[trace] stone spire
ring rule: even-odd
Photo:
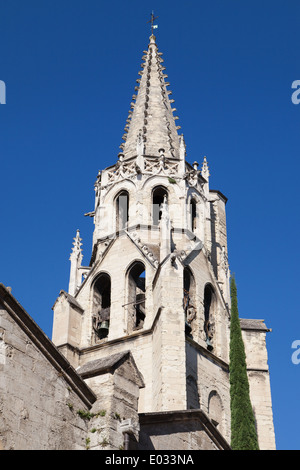
[[[125,132],[123,136],[124,143],[120,145],[125,159],[137,156],[137,146],[143,149],[144,155],[151,156],[159,156],[159,149],[164,149],[165,156],[169,158],[180,158],[180,146],[178,130],[181,127],[176,125],[175,121],[179,118],[172,113],[177,110],[172,108],[173,99],[168,99],[172,92],[166,89],[169,83],[165,81],[166,75],[164,71],[162,55],[158,50],[155,40],[155,36],[151,34],[148,49],[143,57],[142,69],[139,73],[140,77],[137,81],[138,85],[134,90],[138,93],[133,95],[131,106],[125,128]]]

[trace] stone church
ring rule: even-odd
[[[188,163],[184,138],[180,133],[162,56],[153,33],[142,58],[142,66],[134,91],[117,161],[99,173],[95,183],[95,204],[94,211],[84,214],[94,220],[93,246],[89,266],[82,265],[82,241],[77,230],[70,258],[69,292],[61,291],[53,307],[54,314],[52,342],[47,338],[4,285],[0,285],[0,446],[5,449],[206,450],[228,450],[230,446],[229,344],[230,312],[229,272],[226,226],[226,196],[210,187],[210,175],[207,161]],[[267,328],[263,320],[240,319],[246,353],[251,400],[255,416],[260,449],[275,449],[275,442],[266,341]]]

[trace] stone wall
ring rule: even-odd
[[[165,412],[140,414],[140,435],[139,450],[175,450],[230,450],[230,446],[211,422],[203,411],[199,410],[188,410],[184,411]]]
[[[186,346],[186,365],[188,398],[187,403],[187,407],[196,408],[195,403],[199,402],[199,406],[214,422],[216,427],[222,434],[226,440],[230,441],[230,402],[229,379],[229,372],[228,365],[192,340],[187,337]]]
[[[249,384],[251,401],[256,422],[259,445],[260,450],[273,450],[276,448],[273,418],[271,390],[269,369],[268,366],[268,357],[266,345],[266,333],[271,331],[266,326],[262,320],[241,319],[242,334],[245,346],[247,369]]]
[[[60,449],[85,449],[86,421],[81,418],[77,411],[89,409],[96,398],[94,394],[85,384],[39,328],[4,287],[0,285],[0,438],[3,449],[27,450]]]

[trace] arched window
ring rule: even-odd
[[[93,327],[98,337],[102,339],[108,336],[110,321],[111,294],[111,283],[110,276],[105,273],[101,273],[97,278],[94,284],[93,299]]]
[[[204,290],[204,325],[205,339],[208,349],[211,350],[213,349],[212,341],[213,335],[213,317],[215,305],[215,294],[213,289],[211,285],[207,283]]]
[[[185,315],[185,333],[190,334],[192,330],[193,322],[196,316],[196,297],[195,280],[193,275],[190,269],[188,267],[184,268],[183,284],[183,304]]]
[[[127,226],[129,218],[129,196],[127,191],[121,191],[117,197],[116,200],[116,231],[119,231],[123,229]]]
[[[187,378],[186,382],[187,402],[187,409],[198,409],[200,408],[198,388],[196,378],[191,375],[190,374]]]
[[[134,330],[143,328],[146,313],[145,310],[146,283],[145,268],[144,264],[141,262],[135,262],[131,267],[128,272],[128,331],[131,332]]]
[[[193,199],[191,199],[190,202],[190,216],[191,230],[194,232],[196,230],[197,226],[197,208],[196,201]]]
[[[215,390],[210,392],[208,400],[208,413],[211,420],[214,425],[219,428],[222,427],[223,410],[222,403],[221,399],[218,393]]]
[[[161,207],[163,203],[165,196],[167,201],[168,201],[168,193],[165,187],[159,186],[154,189],[152,195],[152,209],[153,225],[158,225],[161,218],[162,213],[161,212]]]

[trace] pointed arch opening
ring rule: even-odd
[[[93,292],[93,326],[94,330],[99,338],[102,339],[107,337],[109,332],[110,322],[111,295],[111,280],[110,276],[106,273],[101,273],[96,279],[94,283]]]
[[[200,403],[198,387],[196,378],[192,375],[188,375],[187,378],[186,382],[187,402],[187,409],[199,409],[200,407]]]
[[[127,227],[129,220],[129,195],[127,191],[123,190],[117,195],[116,200],[116,231],[119,231]]]
[[[223,408],[222,401],[217,391],[214,390],[210,392],[208,399],[208,413],[211,420],[215,427],[219,428],[218,429],[222,428],[223,414]]]
[[[185,267],[183,275],[183,303],[185,318],[185,330],[186,334],[191,334],[193,327],[193,323],[195,319],[196,315],[196,285],[194,276],[191,271],[189,267]]]
[[[153,225],[158,225],[162,215],[162,205],[164,201],[164,197],[168,203],[168,193],[167,189],[163,186],[158,186],[153,189],[152,196],[152,219]]]
[[[194,233],[197,227],[197,204],[194,198],[193,197],[190,201],[190,221],[191,231]]]
[[[136,261],[131,266],[128,271],[128,301],[127,305],[128,309],[128,333],[143,328],[146,314],[145,308],[146,292],[146,273],[145,266],[141,261]]]
[[[210,284],[206,284],[204,291],[204,331],[206,344],[208,349],[211,350],[213,349],[214,323],[215,308],[216,302],[215,293],[213,288]]]

